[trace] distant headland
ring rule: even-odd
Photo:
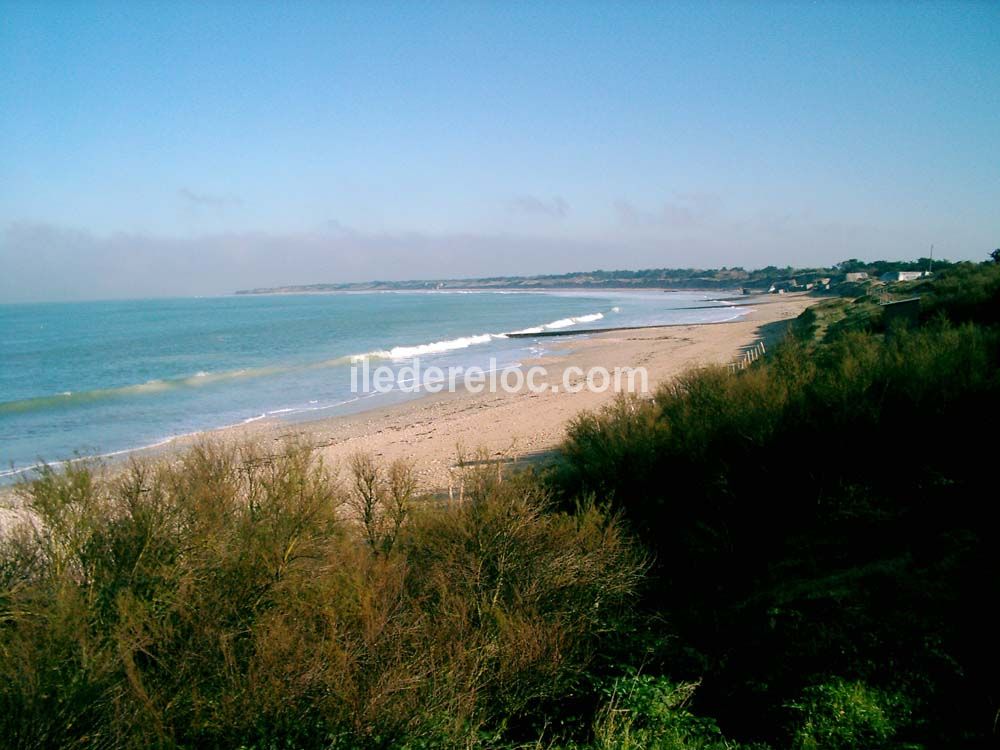
[[[827,267],[803,268],[769,266],[749,271],[741,267],[724,267],[716,269],[680,268],[660,268],[637,270],[600,270],[543,275],[389,281],[377,280],[358,282],[322,283],[265,287],[235,291],[236,295],[269,294],[308,294],[361,291],[511,290],[584,289],[666,289],[729,290],[741,288],[750,293],[762,293],[784,287],[810,289],[826,279],[826,284],[846,281],[848,274],[864,274],[873,279],[887,273],[908,272],[923,272],[952,265],[947,261],[921,258],[915,261],[891,261],[881,260],[869,262],[852,259]]]

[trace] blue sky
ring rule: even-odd
[[[222,293],[238,287],[280,283],[564,271],[606,267],[831,263],[849,257],[914,257],[934,243],[940,256],[982,259],[1000,238],[1000,2],[976,3],[318,3],[87,3],[0,1],[0,265],[0,300]]]

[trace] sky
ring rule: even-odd
[[[848,258],[915,258],[934,245],[936,257],[983,260],[1000,240],[1000,2],[474,2],[91,2],[0,0],[0,302],[220,294],[247,287],[346,281],[546,273],[606,268],[826,265]]]

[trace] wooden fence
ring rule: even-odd
[[[763,341],[759,341],[747,350],[735,361],[729,364],[730,372],[734,373],[740,370],[744,370],[766,354],[766,349]]]

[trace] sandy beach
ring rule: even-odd
[[[614,392],[595,393],[585,389],[575,393],[547,390],[542,393],[472,393],[464,391],[422,395],[409,401],[348,416],[337,416],[305,422],[262,421],[208,434],[226,439],[260,439],[276,443],[291,438],[304,439],[315,445],[329,465],[340,466],[355,452],[368,452],[387,461],[402,459],[412,461],[425,491],[447,489],[460,451],[468,455],[482,450],[495,457],[522,458],[548,451],[559,444],[571,419],[581,411],[599,408],[614,398]],[[646,367],[650,391],[691,367],[730,362],[759,340],[773,341],[781,336],[786,324],[817,299],[804,296],[788,296],[756,306],[746,317],[731,323],[650,328],[597,334],[584,339],[547,341],[554,353],[539,359],[523,361],[525,366],[540,364],[546,368],[546,385],[562,384],[564,369]],[[174,453],[198,437],[176,440],[166,451]]]
[[[537,456],[556,447],[564,437],[567,425],[580,411],[598,409],[616,396],[613,391],[598,393],[585,389],[575,392],[547,390],[543,392],[458,392],[420,395],[407,401],[354,414],[294,423],[274,419],[181,437],[162,447],[129,454],[136,457],[169,460],[198,440],[253,440],[276,445],[290,438],[306,440],[317,448],[329,466],[340,467],[356,452],[369,452],[386,461],[404,459],[413,462],[423,491],[446,491],[451,484],[458,455],[485,452],[492,457],[516,460]],[[743,318],[729,323],[663,327],[612,331],[583,338],[547,340],[548,355],[536,360],[524,360],[523,366],[540,365],[546,367],[545,385],[561,385],[566,368],[646,368],[650,390],[692,367],[730,362],[759,340],[774,341],[781,336],[787,323],[817,299],[813,297],[792,295],[764,300]],[[9,487],[0,492],[0,527],[17,515],[17,501]],[[113,471],[124,459],[108,460],[106,470]]]

